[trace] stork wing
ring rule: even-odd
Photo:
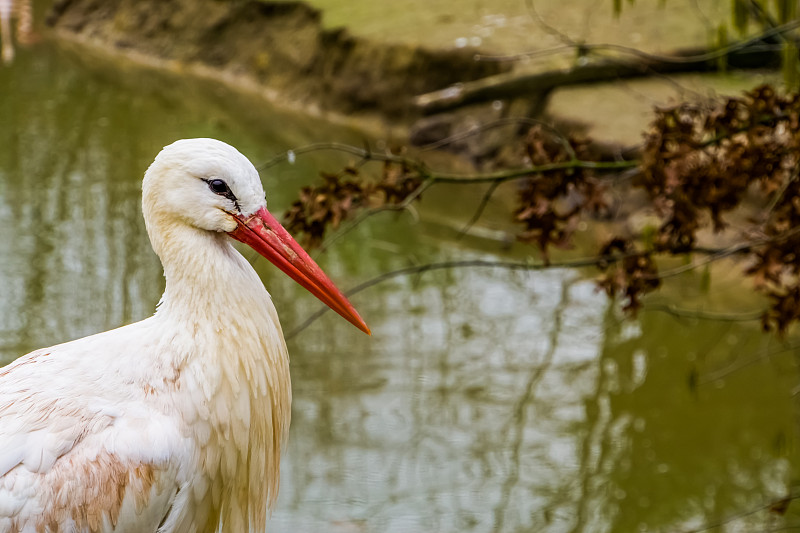
[[[72,374],[62,375],[67,362],[55,363],[56,354],[40,351],[29,354],[0,370],[0,532],[62,531],[91,532],[155,532],[168,521],[171,532],[176,520],[171,514],[181,499],[181,472],[191,449],[164,413],[155,410],[123,393],[109,398],[108,391],[98,392]]]

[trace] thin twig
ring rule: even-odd
[[[530,271],[563,268],[581,268],[593,266],[607,266],[618,262],[625,258],[640,255],[640,251],[628,252],[630,253],[580,258],[558,262],[526,262],[471,260],[448,261],[412,266],[384,273],[358,285],[343,293],[349,297],[388,280],[409,275],[419,275],[432,271],[455,268],[502,268],[510,270],[526,270]],[[675,276],[733,255],[748,251],[754,247],[773,242],[778,242],[800,232],[800,226],[791,231],[780,235],[749,242],[717,250],[711,249],[704,250],[710,255],[702,261],[674,269],[658,275],[659,279]],[[286,335],[287,339],[292,338],[307,327],[326,312],[328,308],[323,306],[302,323],[294,328]]]
[[[587,169],[608,172],[625,170],[639,166],[640,161],[636,160],[608,161],[587,161],[575,159],[567,161],[550,163],[523,168],[493,172],[482,174],[454,174],[440,173],[432,174],[431,178],[438,182],[463,184],[501,182],[519,179],[538,174],[544,174],[556,171],[565,170]]]
[[[567,137],[559,130],[552,125],[544,121],[527,117],[505,117],[480,125],[465,132],[459,133],[420,147],[420,151],[426,151],[439,149],[453,143],[487,131],[491,129],[508,125],[521,125],[540,126],[547,131],[552,134],[555,139],[562,146],[569,157],[574,160],[578,159]]]
[[[397,204],[385,204],[381,206],[369,209],[363,211],[339,231],[324,241],[319,247],[318,254],[324,253],[332,244],[354,229],[366,219],[379,213],[390,211],[410,211],[412,208],[411,203],[420,197],[423,192],[436,182],[432,179],[424,181],[410,194],[401,202]]]
[[[765,219],[773,212],[777,205],[783,198],[786,192],[792,183],[797,180],[800,175],[800,166],[796,165],[789,177],[781,186],[772,199],[766,209],[766,214]]]
[[[617,254],[598,257],[582,258],[558,262],[522,262],[478,260],[467,260],[447,261],[411,266],[384,273],[368,280],[344,292],[345,296],[351,297],[365,290],[395,278],[422,274],[433,271],[457,268],[500,268],[510,270],[524,270],[531,271],[562,268],[580,268],[605,264],[612,264],[634,254]],[[305,320],[286,334],[287,339],[294,337],[325,313],[330,308],[322,306]]]
[[[470,219],[463,228],[459,231],[459,239],[463,238],[472,227],[481,217],[492,196],[501,183],[496,182],[491,184],[489,188],[483,196],[481,201]]]
[[[549,24],[539,13],[534,4],[533,0],[525,0],[526,8],[529,14],[536,24],[548,34],[556,38],[561,42],[566,44],[574,48],[580,48],[582,44],[577,42],[557,28]]]
[[[752,365],[771,358],[771,357],[793,351],[800,347],[800,343],[795,343],[776,349],[763,352],[759,355],[744,361],[738,361],[726,367],[710,373],[698,381],[699,385],[707,384],[721,379],[733,373]]]
[[[696,528],[685,530],[681,533],[699,533],[720,527],[735,520],[743,518],[769,509],[778,502],[782,502],[786,500],[794,500],[800,498],[800,488],[792,487],[789,493],[786,497],[775,499],[749,510],[720,519],[714,522],[710,522]]]
[[[782,241],[800,233],[800,226],[789,231],[780,234],[765,238],[738,244],[710,253],[704,260],[679,267],[664,272],[660,272],[657,277],[660,279],[676,276],[686,272],[711,263],[723,258],[740,253],[744,253],[748,252],[753,248],[766,244]]]
[[[800,18],[775,27],[749,39],[701,54],[678,56],[668,56],[650,53],[631,47],[621,45],[605,43],[599,44],[588,44],[575,42],[567,37],[568,46],[562,46],[546,50],[539,50],[514,54],[491,55],[485,54],[477,54],[474,58],[478,61],[486,61],[503,62],[516,61],[526,58],[555,54],[567,50],[577,50],[583,55],[593,52],[612,51],[630,55],[644,59],[668,63],[680,64],[714,60],[745,48],[752,47],[754,52],[773,50],[777,49],[775,45],[767,45],[756,47],[755,45],[764,39],[783,34],[800,27]]]
[[[362,159],[369,161],[372,160],[384,162],[390,162],[408,165],[418,171],[426,166],[420,161],[389,153],[383,152],[378,152],[363,148],[343,143],[331,142],[324,143],[314,143],[289,150],[277,155],[259,166],[257,170],[262,171],[289,160],[291,153],[295,156],[320,151],[337,151],[357,156]]]
[[[523,178],[532,175],[564,170],[589,169],[608,172],[631,169],[639,166],[640,161],[635,159],[612,161],[586,161],[575,158],[566,161],[556,162],[515,169],[486,173],[456,173],[440,172],[429,168],[421,161],[396,155],[370,151],[365,149],[341,143],[317,143],[291,150],[296,155],[318,151],[329,150],[338,151],[355,155],[367,161],[391,162],[405,165],[419,173],[423,178],[444,183],[469,184],[476,183],[487,183],[495,181],[506,181]],[[264,170],[288,159],[288,153],[282,153],[261,165],[258,170]]]
[[[686,318],[724,322],[748,322],[760,320],[764,312],[764,309],[743,313],[729,313],[713,312],[683,308],[671,305],[661,304],[645,304],[640,311],[647,311],[662,312],[680,318]]]

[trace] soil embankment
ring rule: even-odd
[[[321,23],[321,13],[304,2],[187,0],[56,0],[47,21],[61,36],[144,57],[219,70],[221,78],[254,82],[282,101],[343,113],[377,113],[396,120],[413,116],[413,96],[447,87],[454,83],[478,79],[506,71],[506,64],[474,61],[474,51],[466,49],[432,50],[413,45],[378,43],[352,36],[346,29],[325,29]]]

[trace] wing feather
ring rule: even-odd
[[[174,507],[191,448],[170,419],[135,395],[118,392],[109,396],[107,388],[93,382],[81,389],[81,382],[58,374],[67,370],[48,351],[29,354],[0,370],[0,531],[13,533],[42,532],[156,532],[173,512],[172,523],[182,520]],[[77,394],[68,394],[70,386],[78,388]],[[50,378],[51,387],[42,387]]]

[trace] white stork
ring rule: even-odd
[[[275,308],[254,269],[233,247],[228,236],[248,244],[361,330],[370,331],[349,302],[269,212],[257,170],[240,152],[225,143],[209,139],[180,140],[162,150],[145,174],[143,185],[143,215],[153,248],[163,263],[166,289],[153,317],[124,327],[33,352],[0,369],[0,533],[187,532],[264,532],[268,512],[277,497],[280,453],[290,422],[291,390],[287,350]]]

